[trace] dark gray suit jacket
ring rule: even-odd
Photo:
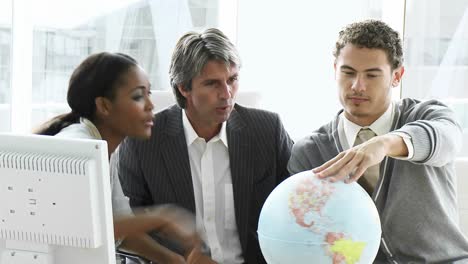
[[[244,258],[247,263],[265,263],[259,247],[258,240],[256,232],[261,209],[267,197],[274,188],[288,176],[287,165],[293,143],[283,126],[277,114],[262,110],[246,108],[236,104],[226,125],[234,197],[236,221]],[[182,121],[182,109],[175,105],[155,115],[151,139],[146,141],[131,139],[127,139],[120,145],[118,153],[120,179],[125,195],[129,197],[131,206],[135,207],[171,203],[179,205],[195,213],[194,194],[188,152]]]

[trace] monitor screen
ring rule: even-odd
[[[54,264],[97,263],[102,264],[115,263],[115,256],[108,155],[107,145],[106,141],[62,138],[48,136],[0,134],[0,264],[20,264],[25,263]]]

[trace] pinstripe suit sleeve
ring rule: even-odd
[[[118,162],[117,167],[119,177],[124,193],[130,200],[130,206],[133,207],[152,205],[153,203],[150,192],[140,165],[140,161],[137,149],[138,146],[136,140],[130,139],[127,138],[119,147],[117,153],[117,157],[115,157],[115,162]]]
[[[278,149],[277,150],[277,170],[276,174],[278,178],[278,184],[288,177],[290,174],[287,168],[288,161],[291,155],[291,150],[294,142],[292,141],[284,127],[278,115],[277,117],[277,123],[276,127],[278,128],[278,136],[276,137],[278,141],[277,144]]]
[[[279,115],[265,110],[248,108],[236,105],[236,113],[231,114],[231,129],[242,127],[237,133],[231,132],[230,153],[232,177],[233,177],[236,212],[236,219],[241,242],[243,249],[243,255],[246,263],[266,263],[260,249],[257,234],[259,216],[263,205],[268,196],[277,185],[289,176],[287,169],[287,163],[289,159],[293,143],[280,120]]]

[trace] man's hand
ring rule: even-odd
[[[158,206],[145,208],[145,213],[153,217],[164,219],[164,224],[157,230],[159,235],[175,241],[183,248],[185,252],[189,252],[201,245],[201,239],[196,230],[195,215],[187,210],[175,205],[162,205]]]
[[[392,134],[385,134],[387,135],[377,136],[361,144],[340,153],[335,157],[318,167],[312,170],[320,178],[329,178],[332,182],[342,180],[346,183],[350,183],[358,180],[368,168],[379,163],[387,156],[392,156],[392,157],[408,155],[408,150],[403,140],[400,136]]]
[[[133,237],[138,237],[150,231],[157,231],[160,235],[172,240],[182,247],[181,249],[185,252],[190,252],[201,244],[201,239],[196,231],[195,222],[195,216],[188,211],[180,207],[173,205],[162,205],[158,206],[143,208],[134,211],[135,215],[122,216],[114,218],[114,232],[116,238],[126,238],[126,240]]]
[[[173,205],[161,205],[159,206],[141,208],[134,211],[135,215],[128,215],[114,218],[114,232],[116,238],[124,238],[121,247],[127,251],[133,252],[157,263],[186,263],[184,256],[178,254],[161,245],[145,233],[152,231],[158,231],[158,233],[168,238],[177,242],[186,255],[194,249],[200,247],[201,241],[195,227],[195,216],[190,212],[180,207]],[[205,262],[196,262],[200,264]]]
[[[144,208],[134,210],[135,215],[129,215],[117,217],[114,220],[114,232],[116,238],[120,238],[155,231],[165,234],[186,244],[190,244],[191,249],[199,239],[195,229],[195,218],[193,214],[183,208],[173,205],[161,205],[157,206]]]

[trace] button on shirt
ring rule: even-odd
[[[242,250],[237,229],[235,217],[233,189],[230,167],[227,137],[226,132],[226,122],[223,123],[219,134],[207,142],[203,138],[199,137],[193,128],[186,115],[184,110],[182,113],[184,131],[188,148],[196,209],[196,216],[197,228],[201,233],[204,240],[210,248],[212,259],[219,263],[243,263]]]
[[[363,127],[356,124],[352,122],[345,117],[344,113],[345,112],[341,113],[339,122],[338,127],[338,131],[341,145],[345,151],[355,145],[356,139],[360,130],[368,128],[374,132],[378,136],[386,134],[390,132],[394,117],[394,110],[395,104],[391,103],[384,114],[380,116],[380,117],[369,126]],[[404,141],[408,149],[408,157],[394,157],[394,158],[403,160],[407,160],[412,158],[414,154],[414,148],[411,141],[411,137],[405,133],[399,132],[392,132],[390,133],[400,136]],[[381,175],[375,175],[374,177],[378,178]]]

